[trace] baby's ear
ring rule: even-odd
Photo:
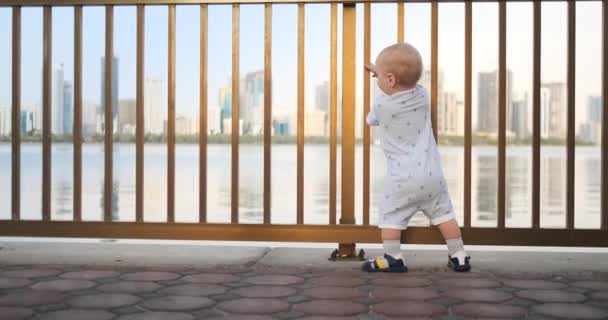
[[[389,84],[393,87],[397,84],[395,75],[391,73],[387,73],[387,77]]]

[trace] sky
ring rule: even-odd
[[[577,123],[585,121],[587,116],[586,103],[587,96],[601,94],[601,2],[577,2],[576,79]],[[297,97],[297,5],[273,5],[272,55],[273,73],[273,108],[295,110]],[[176,16],[176,104],[178,113],[196,112],[199,103],[200,10],[198,6],[178,6]],[[325,3],[305,6],[305,70],[306,109],[314,108],[314,90],[318,84],[329,79],[330,6]],[[439,7],[439,66],[445,77],[444,88],[462,97],[464,88],[464,5],[460,3],[441,3]],[[208,11],[208,102],[210,109],[218,106],[218,89],[230,83],[232,51],[232,7],[228,5],[211,5]],[[513,74],[514,94],[532,91],[532,3],[507,4],[507,63]],[[542,82],[566,81],[567,59],[567,6],[565,2],[542,3]],[[101,7],[85,7],[83,18],[83,93],[85,104],[99,104],[101,89],[101,58],[105,51],[105,9]],[[24,105],[36,105],[41,101],[42,39],[42,8],[22,8],[22,101]],[[477,72],[497,70],[498,65],[498,5],[494,3],[475,3],[473,7],[473,115],[477,110]],[[114,51],[119,60],[119,99],[134,98],[136,81],[136,8],[116,6],[114,13]],[[240,11],[240,74],[264,69],[264,5],[242,5]],[[167,6],[148,6],[146,10],[145,53],[145,78],[167,79]],[[64,63],[65,80],[73,82],[73,9],[69,7],[53,8],[53,64]],[[426,65],[430,65],[431,5],[423,3],[407,4],[405,8],[405,40],[418,48]],[[380,49],[397,41],[397,4],[372,4],[371,56],[373,61]],[[11,8],[0,8],[0,106],[10,106],[11,84]],[[362,98],[363,56],[363,4],[357,5],[357,97],[359,106]],[[338,39],[340,44],[342,10],[338,9]],[[338,67],[341,62],[339,44]]]

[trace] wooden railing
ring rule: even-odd
[[[370,62],[370,41],[371,1],[267,0],[200,1],[194,0],[0,0],[0,6],[12,7],[12,220],[0,221],[0,236],[19,236],[184,239],[271,241],[340,242],[342,252],[353,253],[355,243],[380,242],[379,230],[370,223],[370,134],[368,126],[364,126],[363,143],[363,225],[355,225],[355,73],[364,71],[355,69],[355,42],[363,41],[364,62]],[[263,224],[239,224],[239,134],[239,95],[232,98],[231,173],[231,224],[207,223],[207,91],[208,7],[217,4],[232,4],[232,89],[239,93],[240,29],[239,20],[240,4],[262,3],[265,7],[264,32],[264,164]],[[113,52],[113,12],[116,5],[137,5],[136,164],[136,222],[112,222],[111,199],[113,175],[112,151],[112,59],[105,59],[105,109],[104,218],[102,222],[82,221],[82,9],[90,5],[105,5],[105,57],[111,57]],[[601,160],[601,228],[597,230],[582,230],[574,227],[575,71],[575,1],[568,1],[567,128],[567,174],[566,229],[540,229],[540,179],[541,115],[540,111],[541,65],[541,1],[533,1],[533,71],[532,210],[532,228],[506,228],[505,223],[506,90],[506,1],[498,2],[499,50],[498,159],[497,228],[471,227],[471,165],[472,135],[471,106],[472,76],[472,1],[465,1],[464,106],[465,110],[464,175],[464,239],[469,244],[499,245],[608,246],[608,102],[603,101]],[[297,225],[272,225],[271,202],[271,127],[272,65],[271,61],[272,7],[276,3],[292,3],[298,7],[297,94]],[[304,43],[305,8],[308,3],[330,3],[330,14],[330,85],[330,184],[328,225],[310,225],[304,224]],[[200,176],[199,223],[175,223],[175,40],[176,6],[184,4],[200,4]],[[145,8],[149,5],[168,5],[168,154],[167,223],[144,223],[143,197],[144,193],[144,48]],[[74,167],[73,221],[51,221],[51,95],[52,11],[54,6],[74,6],[74,119],[73,123]],[[23,6],[42,6],[44,14],[43,45],[43,132],[42,221],[26,221],[21,219],[20,138],[21,58],[21,10]],[[431,102],[434,132],[437,137],[438,67],[438,3],[455,1],[425,1],[431,3]],[[337,162],[337,95],[342,93],[341,220],[336,220]],[[603,1],[602,97],[608,97],[608,3]],[[433,229],[424,227],[411,227],[403,234],[408,243],[443,243],[439,233]],[[364,39],[356,39],[356,2],[364,2]],[[404,2],[397,2],[398,41],[404,41]],[[342,40],[342,92],[337,91],[337,42]],[[370,107],[370,78],[363,74],[363,111],[366,115]],[[338,6],[342,6],[343,37],[338,40]]]

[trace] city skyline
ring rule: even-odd
[[[257,135],[263,134],[263,69],[243,75],[240,82],[240,115],[239,128],[240,134]],[[566,99],[565,82],[542,82],[541,87],[541,138],[546,139],[564,139],[566,134]],[[146,78],[144,82],[144,129],[146,134],[167,135],[167,110],[162,107],[162,103],[166,98],[166,81]],[[437,126],[439,135],[464,136],[464,107],[462,98],[455,93],[443,89],[443,71],[439,70],[438,122]],[[484,112],[477,115],[483,127],[472,127],[475,133],[497,138],[497,71],[477,73],[479,79],[487,78],[478,89],[477,96],[489,105]],[[531,133],[531,107],[527,93],[520,94],[507,90],[507,113],[506,134],[520,139],[530,138]],[[53,110],[53,134],[69,134],[71,130],[71,106],[65,96],[71,95],[71,84],[62,81],[62,65],[53,67]],[[323,81],[315,86],[315,99],[313,108],[305,110],[305,136],[329,137],[329,117],[327,109],[329,104],[329,82]],[[231,87],[230,83],[219,89],[218,95],[218,108],[208,107],[208,134],[230,134],[232,125],[231,115]],[[577,139],[584,142],[599,143],[601,138],[601,96],[588,96],[587,101],[587,109],[588,119],[575,128]],[[135,99],[121,99],[116,102],[115,115],[115,133],[135,135],[136,103]],[[287,135],[295,136],[297,132],[297,110],[293,109],[273,110],[271,128],[272,135]],[[176,135],[190,135],[197,134],[200,128],[198,111],[193,112],[176,112]],[[40,106],[24,108],[21,115],[22,132],[41,131]],[[103,135],[103,106],[95,106],[95,116],[83,116],[83,133]],[[10,109],[0,107],[0,135],[8,135]],[[420,83],[424,86],[429,86],[430,71],[425,68]],[[371,87],[372,99],[381,94],[374,81]],[[356,138],[362,138],[362,124],[357,123]],[[56,124],[57,118],[64,122],[62,130],[56,130],[61,123]],[[62,94],[56,94],[55,88],[62,88]],[[507,70],[509,80],[513,75],[511,70]],[[66,123],[70,124],[69,130],[65,127]],[[61,104],[64,108],[55,108]],[[361,120],[361,116],[357,115],[357,120]],[[372,138],[377,138],[372,131]]]
[[[586,100],[589,95],[599,95],[600,75],[595,65],[601,62],[601,33],[595,32],[601,24],[600,4],[593,2],[577,3],[577,129],[581,124],[580,119],[586,119]],[[274,109],[293,107],[296,96],[296,27],[297,7],[292,5],[273,6],[273,104]],[[198,13],[186,6],[177,6],[176,53],[176,100],[178,108],[197,108],[198,102]],[[439,67],[445,71],[445,88],[462,96],[464,72],[462,64],[464,60],[464,4],[439,4]],[[306,66],[305,101],[307,110],[315,99],[315,85],[329,78],[329,5],[306,5]],[[528,3],[508,3],[507,8],[507,66],[518,75],[513,81],[514,90],[531,92],[531,49],[532,5]],[[551,29],[552,37],[542,37],[541,76],[543,81],[565,81],[566,61],[566,3],[542,3],[542,26],[544,35]],[[214,92],[230,79],[231,33],[231,6],[211,6],[209,10],[209,92]],[[29,105],[38,104],[41,99],[40,89],[41,75],[30,71],[38,65],[41,71],[42,10],[38,8],[23,8],[23,25],[22,76],[22,93],[22,103]],[[104,38],[104,9],[100,7],[85,7],[83,33],[83,98],[94,103],[101,101],[99,69],[92,67],[104,53],[103,41],[91,41]],[[136,15],[135,7],[116,6],[115,20],[114,55],[120,58],[119,99],[135,98],[135,46],[136,34],[133,25]],[[491,71],[497,68],[497,3],[473,4],[473,73]],[[166,38],[167,6],[151,6],[146,8],[146,20],[159,22],[146,25],[146,42],[145,77],[166,79]],[[241,35],[241,56],[241,74],[258,70],[263,66],[263,6],[242,6],[241,11]],[[53,63],[64,62],[66,81],[73,81],[73,10],[68,7],[53,8]],[[419,49],[427,66],[430,61],[430,4],[407,4],[405,12],[405,39]],[[372,60],[382,47],[396,41],[396,4],[372,4]],[[0,43],[10,46],[10,10],[0,8]],[[362,70],[362,6],[357,6],[357,70]],[[10,52],[0,52],[0,67],[5,66],[10,69]],[[0,105],[10,105],[10,90],[0,90]],[[357,102],[362,98],[362,72],[357,72]],[[10,88],[10,77],[0,75],[0,87]],[[477,97],[473,94],[473,113],[477,114]],[[208,106],[215,104],[217,99],[209,97]],[[474,92],[478,81],[473,79]],[[338,54],[338,65],[342,57]]]

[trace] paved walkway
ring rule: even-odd
[[[299,319],[471,319],[475,318],[546,319],[570,318],[575,319],[608,319],[608,272],[599,271],[545,270],[538,268],[537,272],[523,271],[490,270],[481,263],[481,267],[468,274],[456,274],[439,264],[432,268],[410,263],[411,272],[404,274],[367,274],[357,270],[358,262],[320,262],[315,266],[297,267],[274,260],[262,261],[272,250],[266,250],[263,256],[243,264],[210,265],[201,267],[96,265],[94,261],[85,265],[71,264],[68,258],[65,264],[34,263],[16,264],[9,259],[12,255],[0,255],[0,319],[146,319]],[[301,254],[302,259],[314,257],[311,251],[289,250]],[[606,255],[590,253],[603,263]],[[0,252],[4,252],[11,245],[2,244]],[[320,253],[328,250],[313,249]],[[526,253],[531,257],[537,254]]]

